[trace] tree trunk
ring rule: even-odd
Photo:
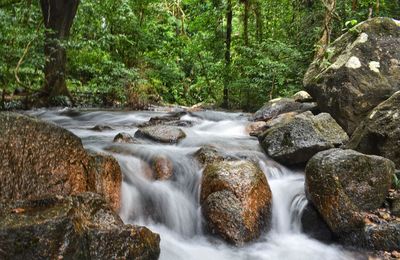
[[[323,0],[323,3],[326,9],[322,35],[317,45],[317,50],[315,56],[316,59],[320,59],[324,56],[328,46],[330,42],[331,33],[332,29],[332,22],[334,14],[336,7],[336,0]]]
[[[243,27],[244,33],[243,31],[244,41],[244,45],[247,46],[249,45],[249,37],[248,30],[249,14],[250,4],[249,0],[245,0],[244,3],[244,8],[243,23]]]
[[[254,10],[255,14],[256,24],[256,36],[257,40],[261,43],[262,42],[263,34],[263,27],[262,14],[261,3],[258,1],[256,1]]]
[[[73,21],[80,1],[78,0],[41,0],[40,2],[45,26],[46,30],[45,35],[45,44],[44,51],[46,60],[44,72],[45,74],[45,82],[42,91],[45,104],[48,105],[52,98],[58,96],[64,96],[71,97],[66,85],[66,50],[63,45],[62,41],[68,38]]]
[[[358,7],[358,0],[352,0],[352,10],[353,12],[357,11]]]
[[[232,27],[232,21],[233,17],[232,2],[231,0],[228,0],[227,4],[226,15],[227,22],[226,31],[226,41],[225,62],[225,77],[224,81],[223,98],[223,102],[222,107],[225,108],[229,108],[229,88],[231,73],[230,74],[231,58],[231,49]]]

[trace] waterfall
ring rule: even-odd
[[[304,192],[304,173],[290,170],[267,158],[262,151],[256,138],[251,137],[244,131],[248,121],[244,114],[206,111],[184,116],[181,120],[192,121],[194,126],[185,128],[186,138],[178,144],[162,145],[149,141],[142,144],[113,144],[112,139],[118,132],[127,132],[133,135],[137,129],[136,125],[147,121],[153,116],[163,116],[164,112],[121,112],[87,111],[73,117],[65,116],[64,111],[52,110],[38,110],[29,113],[45,120],[56,122],[81,137],[85,148],[110,153],[116,157],[120,164],[123,173],[121,218],[127,223],[145,225],[161,235],[161,259],[167,260],[208,259],[228,260],[241,259],[293,259],[321,260],[355,259],[351,254],[338,247],[321,243],[306,236],[301,230],[301,213],[307,203]],[[260,239],[241,248],[236,248],[208,235],[203,233],[202,226],[203,221],[199,201],[199,193],[203,168],[194,159],[193,154],[204,145],[212,145],[230,156],[239,158],[243,156],[257,162],[267,177],[273,194],[272,211],[272,227],[270,231],[262,235]],[[165,155],[173,162],[174,176],[173,180],[153,181],[147,175],[148,162],[154,155]],[[98,124],[109,124],[113,129],[100,133],[89,129]]]

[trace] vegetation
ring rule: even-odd
[[[3,99],[17,91],[29,94],[38,93],[46,98],[44,104],[51,104],[60,95],[68,96],[72,92],[72,97],[78,104],[81,96],[91,97],[90,102],[105,105],[124,105],[138,109],[149,103],[158,102],[191,105],[201,102],[214,104],[233,109],[254,110],[270,98],[288,95],[302,88],[302,79],[306,68],[314,57],[323,55],[327,43],[358,22],[373,16],[386,16],[400,18],[400,1],[378,0],[290,0],[214,0],[210,1],[196,0],[102,0],[60,1],[0,0],[0,86],[3,90]],[[52,7],[59,5],[67,12],[61,12],[50,22],[46,4]]]

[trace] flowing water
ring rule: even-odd
[[[176,145],[168,145],[145,141],[141,144],[117,144],[112,142],[114,136],[121,132],[127,132],[133,136],[139,124],[146,122],[152,117],[166,115],[166,112],[126,112],[92,111],[73,113],[67,110],[36,110],[29,113],[48,121],[54,122],[70,130],[81,138],[86,149],[110,153],[119,161],[123,173],[121,218],[127,223],[145,225],[161,235],[161,252],[160,259],[170,260],[205,259],[225,259],[229,260],[240,259],[287,259],[291,260],[354,259],[353,255],[338,247],[321,243],[302,234],[300,220],[302,211],[307,203],[304,193],[304,176],[302,172],[294,172],[267,158],[261,150],[257,140],[249,136],[245,130],[248,120],[244,114],[205,111],[183,116],[180,120],[191,121],[194,126],[182,128],[188,136]],[[272,228],[269,232],[262,235],[260,239],[241,248],[235,248],[203,233],[199,196],[202,169],[193,157],[194,153],[203,145],[212,145],[229,157],[245,158],[258,162],[269,182],[273,195]],[[167,181],[154,181],[147,178],[149,167],[147,162],[155,155],[164,155],[172,160],[174,169],[174,179]],[[100,124],[109,126],[113,129],[99,132],[89,129]]]

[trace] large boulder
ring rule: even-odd
[[[380,104],[375,108],[372,111],[362,122],[353,134],[347,146],[348,148],[356,150],[362,153],[380,155],[393,161],[400,170],[400,90],[387,100]]]
[[[279,98],[270,101],[266,103],[263,107],[256,112],[253,117],[254,121],[267,121],[276,117],[283,113],[294,112],[294,111],[299,112],[304,112],[316,108],[316,103],[305,103],[297,102],[293,99],[287,98]]]
[[[86,152],[79,138],[70,132],[51,123],[44,122],[37,119],[14,113],[2,112],[0,116],[0,164],[0,201],[35,199],[50,196],[76,194],[87,191],[99,192],[104,195],[116,211],[119,209],[120,197],[120,190],[122,175],[118,163],[110,157],[100,158],[104,155],[91,155]]]
[[[351,134],[368,113],[377,105],[388,98],[395,92],[400,90],[400,51],[400,23],[390,18],[374,18],[357,25],[335,41],[328,49],[326,57],[313,62],[305,75],[304,82],[305,88],[317,102],[320,110],[331,114],[344,129],[347,133]]]
[[[0,259],[144,259],[157,259],[160,252],[159,244],[160,240],[159,235],[152,233],[148,228],[129,225],[124,225],[120,218],[107,204],[101,196],[93,193],[82,193],[75,196],[63,197],[59,196],[45,199],[26,201],[16,201],[12,203],[4,204],[0,203]]]
[[[207,165],[203,173],[200,202],[202,207],[202,212],[206,222],[206,229],[210,232],[219,236],[228,242],[238,246],[255,239],[259,237],[262,231],[266,230],[269,226],[271,210],[272,196],[267,180],[264,174],[258,166],[251,162],[245,161],[217,161]]]
[[[186,137],[186,135],[183,130],[178,127],[173,126],[161,125],[157,125],[155,126],[150,126],[141,128],[136,131],[135,136],[135,137],[152,139],[151,140],[163,143],[177,143],[182,139]]]
[[[260,143],[268,155],[274,159],[284,164],[295,164],[307,162],[314,154],[321,151],[340,146],[345,143],[348,139],[347,135],[329,114],[323,113],[315,116],[310,112],[306,112],[301,114],[289,117],[279,123],[275,124],[269,129],[262,134],[259,138]]]
[[[381,206],[385,199],[391,186],[392,176],[394,172],[394,164],[390,160],[377,156],[365,155],[352,150],[331,149],[317,154],[309,161],[306,167],[306,192],[307,196],[312,202],[333,232],[339,236],[361,229],[364,225],[362,212],[374,210]]]

